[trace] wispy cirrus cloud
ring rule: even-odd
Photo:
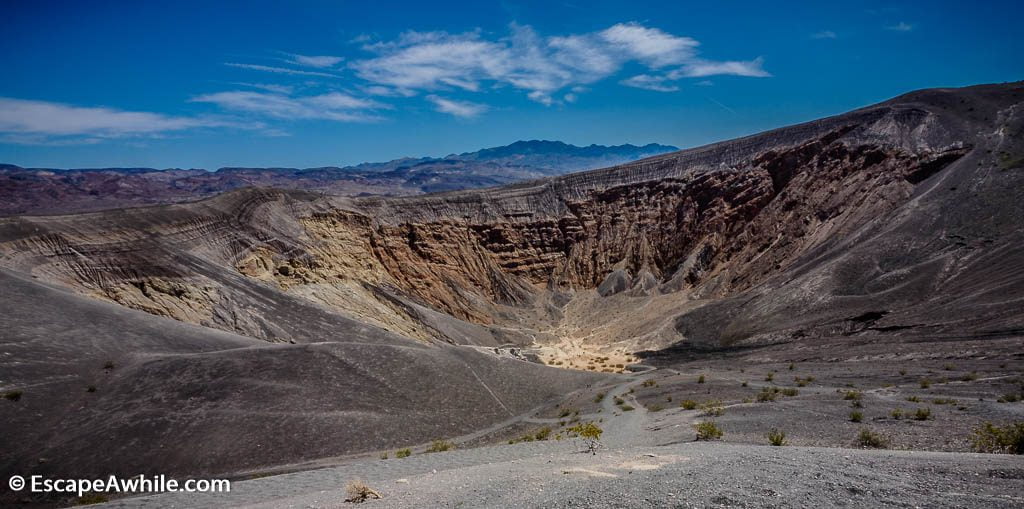
[[[474,118],[488,110],[486,105],[463,101],[448,99],[434,95],[427,95],[427,100],[433,103],[437,111],[462,118]]]
[[[229,62],[223,64],[230,67],[280,74],[303,76],[311,76],[333,78],[339,78],[340,76],[333,74],[316,71],[307,71],[280,67],[252,64]]]
[[[327,55],[319,56],[312,56],[296,54],[289,54],[290,57],[288,61],[289,63],[302,66],[320,68],[330,68],[335,66],[344,60],[344,58],[339,56],[331,56]]]
[[[569,87],[590,84],[612,76],[632,62],[646,67],[658,74],[646,73],[622,80],[623,85],[668,92],[679,89],[673,82],[686,78],[725,75],[756,77],[771,76],[763,67],[763,60],[759,58],[747,61],[714,61],[698,57],[699,42],[692,38],[673,34],[637,23],[619,23],[598,32],[542,37],[532,27],[512,24],[507,36],[488,39],[479,31],[456,34],[445,32],[406,32],[394,40],[363,44],[363,48],[376,55],[369,58],[353,60],[349,65],[359,78],[371,84],[383,95],[388,90],[411,92],[424,91],[454,90],[473,93],[483,91],[486,82],[496,86],[506,85],[524,91],[529,98],[543,104],[555,104],[555,92]]]
[[[886,30],[900,32],[910,32],[916,27],[912,24],[910,24],[902,21],[898,23],[893,25],[887,25],[884,27]]]
[[[237,90],[200,95],[190,100],[194,102],[214,104],[225,110],[253,114],[260,116],[286,120],[328,120],[344,122],[371,122],[381,119],[371,111],[388,108],[388,106],[372,100],[359,98],[339,92],[331,92],[317,95],[301,96],[293,96],[280,93],[271,93]]]
[[[810,38],[815,39],[838,39],[838,34],[831,30],[823,30],[818,32],[811,34]]]
[[[129,111],[105,107],[86,107],[53,102],[7,98],[0,98],[0,136],[7,142],[29,144],[61,144],[92,143],[106,139],[140,137],[157,137],[168,133],[200,128],[223,127],[247,129],[260,129],[264,127],[262,123],[242,123],[234,120],[209,117],[172,116],[153,112]]]

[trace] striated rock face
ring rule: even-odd
[[[596,330],[592,315],[566,303],[600,309],[616,298],[625,309],[671,295],[667,313],[680,313],[698,301],[697,317],[742,294],[765,295],[780,282],[816,277],[792,295],[811,293],[824,314],[815,320],[842,320],[848,291],[891,299],[905,267],[874,250],[857,264],[878,264],[887,279],[851,289],[821,281],[845,269],[832,263],[868,231],[885,233],[887,224],[921,214],[926,202],[949,218],[969,209],[966,221],[1008,221],[1017,208],[995,209],[977,189],[1015,185],[1018,174],[1011,163],[1019,152],[1022,90],[1020,84],[918,92],[844,115],[606,169],[496,188],[407,198],[333,198],[293,192],[244,190],[195,204],[51,218],[14,218],[0,222],[2,263],[142,311],[274,341],[292,341],[296,336],[283,318],[279,295],[421,340],[477,343],[554,341],[564,330]],[[731,342],[762,336],[762,327],[722,331],[699,320],[698,332],[681,313],[674,326],[637,335],[637,346],[661,348],[696,337]],[[935,252],[958,249],[935,223],[904,243]],[[968,194],[940,202],[923,192],[954,172]],[[893,301],[906,304],[926,295],[912,292]],[[1009,233],[991,240],[993,245],[1011,242]],[[729,323],[734,309],[715,320]],[[951,277],[942,269],[928,277]]]

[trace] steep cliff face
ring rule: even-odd
[[[848,270],[879,270],[891,283],[912,268],[886,254],[887,226],[925,213],[962,217],[963,222],[1006,222],[1018,208],[996,208],[990,200],[1001,183],[1016,186],[1019,170],[1022,87],[1017,84],[915,93],[844,115],[611,168],[492,189],[403,198],[333,198],[293,192],[244,190],[194,204],[83,215],[0,220],[1,263],[135,309],[273,341],[293,341],[300,323],[289,319],[289,305],[318,308],[420,340],[484,344],[550,344],[572,336],[606,346],[636,336],[626,349],[658,348],[689,341],[707,346],[759,337],[792,340],[794,331],[811,328],[798,320],[780,321],[769,304],[759,311],[737,304],[777,293],[785,281],[804,281],[776,296],[792,305],[785,316],[814,301],[819,323],[839,320],[863,306],[848,308],[849,294],[874,294],[889,307],[907,306],[928,296],[921,290],[901,293],[876,281],[852,286],[833,281]],[[902,242],[938,251],[957,249],[933,223]],[[611,327],[610,309],[637,310],[632,319],[655,321],[658,327],[630,329]],[[873,231],[875,247],[852,265],[837,264],[856,239],[863,239]],[[962,189],[955,199],[921,194],[954,173]],[[1019,232],[1006,230],[996,236],[993,245],[1011,242]],[[949,274],[939,269],[928,277],[935,283]]]

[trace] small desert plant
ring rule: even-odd
[[[990,422],[986,422],[978,428],[973,431],[972,444],[975,450],[979,452],[996,453],[1024,454],[1024,421],[1000,427],[995,425]]]
[[[102,368],[105,370],[112,370],[116,367],[113,361],[106,361]]]
[[[596,454],[596,452],[601,446],[600,438],[604,431],[598,425],[593,422],[581,423],[566,430],[583,441],[588,452],[592,454]]]
[[[930,380],[926,378],[920,381],[920,388],[925,389],[929,388],[931,384]]]
[[[888,445],[888,441],[881,435],[873,432],[866,428],[862,428],[859,433],[856,442],[860,447],[877,448],[886,448]]]
[[[652,404],[647,407],[650,412],[658,412],[663,410],[664,406],[660,404]]]
[[[944,370],[948,371],[952,371],[954,368],[955,367],[951,364],[946,363],[943,367]]]
[[[696,439],[699,441],[705,441],[721,439],[724,433],[720,427],[713,421],[703,421],[695,424],[694,427],[697,435]]]
[[[964,381],[974,381],[978,379],[978,374],[973,371],[963,376],[961,380]]]
[[[387,460],[389,457],[389,453],[386,451],[381,453],[380,458],[382,460]]]
[[[899,408],[896,408],[890,412],[890,416],[894,419],[896,420],[900,420],[903,416],[903,410]]]
[[[777,397],[777,393],[766,388],[765,388],[757,395],[757,401],[762,403],[771,402],[775,401]]]
[[[563,418],[573,414],[575,410],[574,408],[565,408],[563,409],[562,409],[558,417]]]
[[[10,390],[12,391],[7,391],[2,394],[3,398],[12,401],[19,401],[23,395],[23,391],[19,390]]]
[[[396,451],[395,456],[397,458],[405,458],[410,456],[412,451],[408,448],[404,448]]]
[[[724,414],[724,408],[720,400],[709,400],[701,406],[703,416],[720,416]]]
[[[657,383],[652,379],[647,379],[642,383],[643,387],[653,387],[657,385]]]
[[[853,390],[849,391],[846,391],[843,397],[844,400],[848,400],[857,401],[861,400],[863,398],[863,394],[860,391]]]
[[[1019,397],[1017,394],[1008,393],[997,399],[997,402],[1004,403],[1012,403],[1018,401]]]
[[[788,367],[788,370],[793,371],[795,369],[795,365],[794,363],[790,363]]]
[[[773,429],[768,432],[766,436],[771,446],[783,446],[787,444],[786,439],[786,434],[782,431],[777,429]]]
[[[552,432],[552,428],[545,426],[540,429],[534,434],[534,438],[539,441],[547,440]]]
[[[614,403],[617,405],[622,405],[626,402],[625,401],[623,398],[619,397],[615,397],[614,399]]]
[[[748,385],[749,385],[747,381],[743,381],[745,382],[742,382],[741,387],[748,387]]]
[[[900,368],[899,373],[901,376],[905,376],[907,374],[907,370],[905,369],[901,369]]]
[[[765,380],[765,381],[770,382],[772,382],[774,378],[774,372],[770,372],[766,375]]]
[[[914,419],[919,421],[928,420],[931,415],[930,409],[926,407],[916,409],[914,416]]]
[[[919,397],[915,396],[911,396],[906,398],[906,400],[909,402],[919,402],[921,401]]]
[[[429,448],[427,448],[425,452],[430,453],[450,451],[456,448],[455,444],[453,442],[439,439],[438,440],[434,440]]]
[[[636,409],[632,406],[627,404],[624,404],[620,406],[620,409],[625,412],[626,411],[632,411]]]
[[[593,401],[595,403],[601,403],[605,397],[606,394],[603,392],[599,392],[595,397]]]
[[[696,409],[698,405],[696,401],[690,400],[683,400],[680,405],[683,409],[688,410],[692,410]]]
[[[352,480],[346,486],[346,492],[348,497],[344,502],[355,503],[362,503],[369,499],[380,499],[381,495],[360,480]]]
[[[95,387],[97,386],[91,385],[86,388],[86,390],[87,392],[92,393],[96,392],[97,388]]]
[[[790,397],[798,395],[799,392],[798,389],[792,388],[784,388],[781,392],[784,396],[788,396]]]
[[[863,408],[863,402],[860,400],[853,400],[851,403],[851,407],[856,408]]]
[[[698,379],[697,382],[699,384],[704,384],[705,382],[705,375],[701,374]]]
[[[849,416],[849,420],[852,422],[858,423],[862,422],[863,418],[863,413],[859,411],[852,411]]]

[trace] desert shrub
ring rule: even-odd
[[[113,361],[106,361],[102,368],[105,370],[112,370],[116,367]]]
[[[862,428],[859,433],[856,440],[858,446],[872,448],[884,448],[888,447],[888,441],[881,435],[866,428]]]
[[[975,450],[979,452],[995,453],[1024,454],[1024,421],[999,427],[990,422],[986,422],[978,428],[973,431],[972,444]]]
[[[564,418],[578,411],[574,408],[565,408],[563,409],[562,409],[558,417],[560,418]]]
[[[587,451],[594,455],[601,446],[600,438],[604,431],[594,422],[576,424],[577,425],[567,429],[569,433],[583,441]]]
[[[635,408],[633,406],[626,404],[624,404],[620,406],[620,409],[623,411],[633,411]]]
[[[863,413],[859,411],[853,411],[850,413],[849,420],[852,422],[858,423],[862,422],[863,418]]]
[[[90,393],[95,393],[97,389],[96,386],[92,385],[88,386],[87,385],[86,391]]]
[[[625,402],[626,401],[622,398],[620,397],[615,397],[614,399],[614,403],[617,405],[623,405]]]
[[[788,396],[790,397],[798,395],[799,392],[798,389],[792,388],[785,388],[781,390],[781,392],[784,396]]]
[[[894,419],[896,420],[900,420],[903,416],[903,410],[899,408],[896,408],[890,412],[890,416]]]
[[[772,382],[774,378],[774,372],[770,372],[766,375],[765,380],[765,381],[770,382]]]
[[[957,404],[958,400],[951,398],[936,398],[932,399],[932,404],[943,405],[948,404],[950,405]]]
[[[408,457],[411,455],[411,451],[409,448],[405,448],[396,451],[395,456],[397,458],[403,458]]]
[[[382,460],[387,460],[389,457],[389,453],[386,451],[381,453],[380,458]]]
[[[858,401],[863,398],[863,394],[860,391],[852,390],[844,393],[843,399],[846,400]]]
[[[689,399],[681,402],[680,406],[684,409],[687,410],[693,410],[697,408],[698,404],[696,401],[690,400]]]
[[[708,441],[721,439],[724,433],[720,427],[713,421],[703,421],[695,424],[694,428],[697,434],[696,440],[700,441]]]
[[[914,416],[914,419],[919,421],[928,420],[931,415],[930,409],[926,407],[916,409]]]
[[[369,499],[380,499],[381,495],[373,489],[360,480],[353,480],[346,484],[346,493],[349,497],[344,502],[355,503],[362,503]]]
[[[705,375],[701,374],[698,379],[697,382],[699,384],[704,384],[705,382]]]
[[[652,387],[656,385],[656,382],[652,379],[646,379],[642,384],[643,387]]]
[[[23,395],[23,391],[19,390],[10,390],[12,391],[7,391],[2,394],[3,398],[12,401],[19,401]]]
[[[796,378],[796,382],[799,388],[800,387],[804,387],[808,385],[808,382],[805,380],[798,378]]]
[[[724,414],[724,408],[720,400],[709,400],[704,403],[701,407],[703,416],[720,416]]]
[[[593,401],[595,403],[601,403],[605,397],[606,394],[603,392],[599,392],[595,397]]]
[[[742,382],[741,387],[748,387],[748,385],[749,385],[747,381],[743,381],[745,382]]]
[[[766,436],[771,446],[783,446],[787,444],[786,439],[786,434],[782,431],[777,429],[773,429],[768,432]]]
[[[454,443],[446,440],[438,439],[439,440],[434,440],[429,448],[427,448],[425,452],[430,453],[450,451],[456,448]]]
[[[663,410],[664,406],[660,404],[652,404],[647,407],[649,411],[654,412],[658,412]]]
[[[788,370],[793,371],[795,369],[795,365],[794,363],[790,363],[788,367]]]
[[[540,429],[534,434],[534,438],[539,441],[547,440],[552,432],[552,428],[545,426]]]
[[[978,375],[976,372],[972,371],[961,378],[962,381],[974,381],[978,379]]]
[[[921,401],[919,397],[915,396],[911,396],[906,398],[906,401],[911,402],[919,402]]]
[[[900,368],[899,373],[901,376],[905,376],[907,374],[907,370],[905,369],[901,369]]]
[[[856,408],[863,408],[863,402],[860,400],[853,400],[851,403],[851,407]]]
[[[943,367],[944,370],[951,371],[954,369],[954,366],[951,364],[946,363]]]
[[[931,384],[930,380],[926,378],[920,381],[920,388],[925,389],[929,388]]]
[[[759,392],[757,397],[757,401],[762,403],[771,402],[775,401],[777,397],[777,392],[765,388],[760,392]]]
[[[1007,393],[997,399],[997,402],[1004,403],[1011,403],[1015,402],[1019,400],[1019,395],[1012,393]]]

